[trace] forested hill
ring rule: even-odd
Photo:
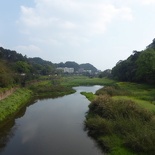
[[[44,75],[55,74],[56,72],[56,68],[59,67],[65,67],[74,68],[75,72],[76,71],[80,68],[83,67],[83,69],[88,70],[97,71],[97,70],[93,65],[89,64],[84,64],[80,65],[75,62],[68,61],[65,63],[53,64],[52,62],[44,60],[38,57],[32,58],[27,58],[27,56],[23,56],[22,54],[18,53],[15,51],[7,49],[5,49],[2,47],[0,47],[0,87],[5,87],[10,86],[16,84],[23,83],[23,80],[30,80],[34,79],[39,75]]]
[[[79,69],[90,70],[93,72],[96,72],[97,70],[97,68],[96,68],[92,65],[89,63],[79,64],[73,61],[68,61],[64,63],[61,63],[63,62],[56,64],[55,63],[56,67],[63,67],[74,68],[75,71],[78,71]]]
[[[152,43],[146,47],[146,49],[142,51],[133,51],[133,54],[129,56],[126,60],[122,61],[120,60],[112,70],[112,76],[116,79],[122,81],[136,82],[140,82],[152,84],[155,84],[155,38]]]

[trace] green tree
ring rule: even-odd
[[[155,83],[155,50],[151,48],[148,49],[142,52],[140,56],[137,61],[137,70],[136,75],[138,80],[141,81],[151,83]]]
[[[0,87],[7,87],[13,84],[14,83],[14,79],[12,71],[10,70],[6,63],[1,61],[0,64]]]
[[[15,66],[15,70],[19,73],[30,73],[31,69],[30,63],[29,65],[27,62],[21,61],[17,61],[19,62],[16,62]]]

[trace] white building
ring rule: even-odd
[[[74,68],[70,68],[66,67],[62,68],[64,67],[60,67],[56,69],[61,70],[65,73],[74,73]]]
[[[74,73],[74,68],[69,68],[65,67],[64,69],[64,73]]]

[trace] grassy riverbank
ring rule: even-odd
[[[130,83],[124,83],[116,83],[112,86],[105,87],[98,91],[97,92],[98,97],[93,100],[89,106],[89,111],[85,123],[90,135],[96,139],[102,148],[110,154],[115,155],[127,155],[140,154],[144,155],[151,154],[149,155],[155,154],[155,146],[154,148],[155,140],[155,97],[154,99],[155,90],[152,86]]]
[[[1,126],[3,122],[7,120],[11,117],[17,112],[19,111],[21,107],[22,107],[29,102],[32,97],[33,94],[32,91],[28,90],[29,89],[25,89],[19,88],[21,89],[18,89],[11,95],[5,99],[0,101],[0,124]]]

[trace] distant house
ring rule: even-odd
[[[65,67],[64,69],[64,73],[74,73],[74,68],[69,68]]]
[[[66,67],[62,68],[64,67],[60,67],[56,69],[61,70],[65,73],[74,73],[74,68],[70,68]]]

